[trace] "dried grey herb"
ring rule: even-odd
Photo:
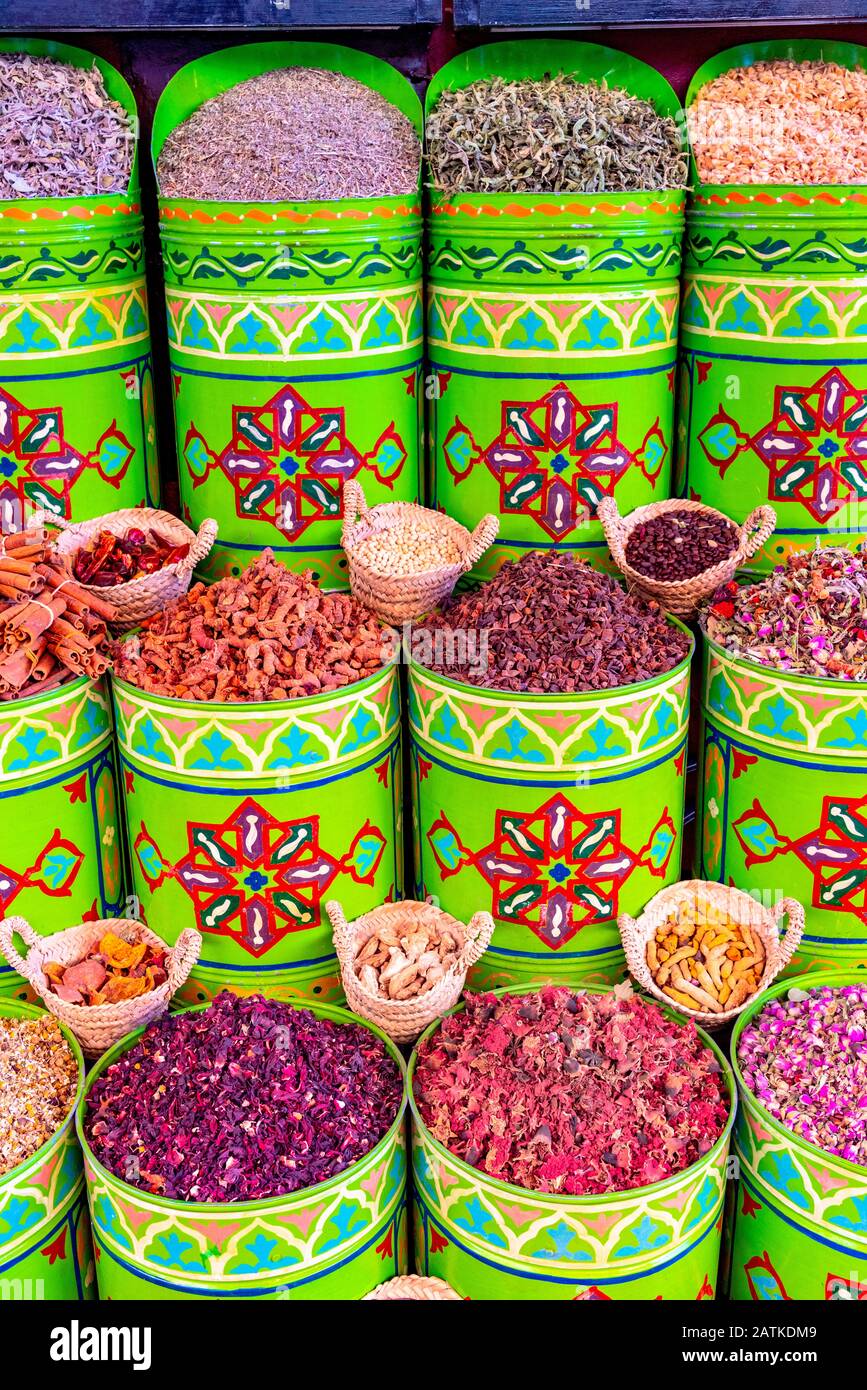
[[[426,136],[432,186],[449,194],[460,192],[616,192],[683,188],[687,185],[688,159],[676,120],[658,114],[650,102],[621,90],[587,82],[568,74],[534,80],[481,79],[464,88],[444,91],[427,119]]]
[[[133,125],[125,108],[109,97],[99,68],[85,69],[49,58],[22,53],[1,53],[0,58],[0,200],[93,196],[126,191],[129,182],[135,145]]]
[[[421,146],[412,122],[376,91],[338,72],[308,68],[277,69],[247,80],[207,101],[167,137],[156,166],[161,193],[165,197],[228,201],[303,201],[407,195],[417,189]]]

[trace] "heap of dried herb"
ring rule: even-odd
[[[54,1135],[66,1119],[74,1100],[79,1080],[79,1066],[56,1020],[45,1013],[33,1018],[0,1017],[0,1177],[24,1162]],[[13,1214],[6,1208],[7,1231]]]
[[[714,1053],[706,1046],[692,1023],[676,1024],[656,1005],[635,995],[626,983],[604,994],[574,993],[566,988],[545,987],[529,995],[467,995],[464,1011],[445,1017],[437,1030],[419,1046],[414,1090],[422,1119],[435,1138],[462,1160],[498,1179],[530,1190],[579,1196],[623,1191],[665,1180],[691,1165],[711,1149],[726,1126],[729,1104],[724,1076]]]
[[[444,91],[427,119],[426,132],[431,179],[434,187],[445,192],[505,192],[556,193],[613,192],[684,188],[687,184],[688,159],[675,119],[659,115],[651,103],[622,90],[579,80],[568,73],[535,80],[507,81],[501,77],[480,79],[466,87]]]
[[[274,70],[249,79],[208,100],[168,136],[156,165],[160,190],[164,197],[227,201],[302,201],[408,195],[417,189],[421,153],[419,140],[412,122],[378,92],[339,72],[300,67]]]
[[[129,182],[136,137],[127,111],[107,94],[102,75],[96,65],[89,69],[26,53],[0,53],[0,199],[81,197],[125,191]]]
[[[114,1174],[138,1188],[182,1201],[230,1203],[278,1196],[328,1180],[365,1156],[390,1129],[404,1097],[402,1075],[380,1039],[364,1026],[327,1019],[260,995],[242,998],[223,991],[207,1009],[166,1016],[156,1022],[94,1082],[86,1100],[85,1133],[97,1159]]]

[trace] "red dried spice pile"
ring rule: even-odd
[[[423,665],[475,686],[519,692],[571,693],[620,687],[650,679],[673,669],[689,652],[689,637],[667,621],[660,606],[627,594],[613,578],[594,571],[586,562],[552,551],[530,553],[518,561],[506,563],[495,577],[475,590],[455,597],[413,631],[412,655]]]
[[[182,1201],[229,1203],[276,1197],[329,1179],[365,1156],[388,1131],[398,1112],[404,1090],[401,1074],[382,1041],[363,1026],[333,1021],[259,995],[242,998],[223,991],[207,1009],[163,1017],[97,1079],[86,1098],[85,1134],[97,1159],[115,1175],[138,1188]]]
[[[127,941],[109,930],[81,960],[66,966],[57,962],[47,962],[43,968],[51,992],[65,1002],[93,1006],[118,1003],[152,991],[167,980],[166,953],[143,941]]]
[[[727,1091],[721,1067],[692,1024],[669,1021],[659,1008],[622,985],[605,994],[574,993],[565,988],[546,987],[528,996],[467,995],[465,1011],[445,1018],[439,1029],[420,1046],[414,1088],[422,1119],[436,1139],[462,1160],[505,1182],[531,1190],[579,1196],[617,1192],[655,1183],[677,1174],[710,1150],[723,1130],[729,1113]]]
[[[80,582],[98,587],[109,587],[151,574],[186,557],[190,544],[174,545],[149,527],[147,532],[139,528],[131,528],[121,537],[103,529],[84,547],[75,553],[72,563],[73,576]]]
[[[211,586],[195,584],[189,593],[146,622],[139,633],[116,646],[115,675],[150,693],[198,701],[263,701],[302,698],[342,687],[376,673],[391,654],[387,635],[369,611],[348,594],[323,592],[310,574],[296,575],[275,561],[269,548],[241,576],[224,578]]]

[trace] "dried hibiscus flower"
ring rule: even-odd
[[[415,1078],[415,1094],[422,1120],[436,1139],[458,1157],[502,1181],[535,1191],[582,1196],[622,1191],[662,1181],[688,1167],[711,1149],[727,1124],[730,1100],[721,1066],[692,1023],[679,1024],[624,985],[599,995],[550,986],[526,995],[466,995],[464,1011],[446,1017],[438,1029],[420,1045]]]
[[[136,1187],[178,1200],[225,1203],[273,1198],[329,1179],[366,1155],[388,1131],[397,1116],[403,1096],[403,1076],[380,1038],[361,1025],[330,1020],[258,994],[244,999],[223,991],[208,1009],[164,1017],[148,1027],[137,1042],[96,1079],[87,1097],[85,1133],[96,1157],[110,1171]]]

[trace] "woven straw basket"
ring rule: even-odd
[[[668,612],[682,618],[692,618],[701,602],[712,594],[717,587],[730,581],[740,566],[757,552],[773,532],[776,524],[776,513],[769,505],[758,506],[748,517],[740,528],[737,548],[724,559],[696,576],[676,581],[655,580],[639,573],[626,562],[626,549],[630,534],[637,525],[670,512],[697,512],[719,517],[725,515],[699,502],[686,499],[668,499],[636,508],[626,517],[621,516],[614,498],[606,497],[599,503],[597,511],[612,558],[626,579],[630,589],[646,599],[655,600]]]
[[[460,576],[471,570],[495,540],[500,522],[492,513],[483,517],[472,533],[452,518],[414,503],[404,502],[384,503],[368,509],[360,483],[351,480],[344,485],[344,519],[342,542],[347,558],[351,590],[356,598],[384,621],[394,624],[415,621],[449,598]],[[456,543],[461,558],[458,562],[409,575],[391,573],[386,569],[373,569],[358,557],[357,546],[376,532],[387,543],[393,534],[419,514],[435,519],[444,536],[451,536]]]
[[[197,534],[171,513],[156,509],[139,508],[121,510],[73,524],[42,512],[41,520],[60,529],[55,542],[59,555],[70,558],[103,529],[121,537],[131,528],[152,529],[173,546],[188,544],[190,549],[184,558],[151,574],[112,586],[77,585],[85,592],[91,592],[115,607],[117,616],[111,626],[116,632],[125,632],[137,626],[186,593],[189,588],[194,570],[210,552],[217,535],[217,522],[210,519],[203,521]]]
[[[766,909],[747,893],[727,885],[689,879],[667,887],[653,897],[637,920],[626,914],[619,916],[618,923],[629,971],[642,988],[667,1007],[713,1031],[733,1020],[767,988],[787,965],[799,945],[804,927],[805,913],[803,906],[792,898],[783,898],[771,909]],[[740,1006],[720,1013],[683,1008],[656,985],[646,960],[647,943],[671,912],[681,903],[693,904],[699,895],[727,913],[730,919],[746,926],[761,937],[766,952],[765,967],[757,988]],[[784,935],[780,936],[779,923],[786,914],[789,920]]]
[[[127,942],[142,940],[164,951],[166,943],[141,923],[130,919],[106,919],[84,923],[46,937],[37,934],[22,917],[10,917],[0,922],[0,951],[10,965],[25,978],[50,1012],[71,1029],[88,1058],[97,1058],[128,1033],[149,1023],[165,1012],[172,997],[185,981],[198,958],[202,944],[200,933],[186,928],[166,958],[167,981],[148,993],[117,1003],[91,1006],[64,1002],[50,990],[42,967],[49,962],[71,965],[83,959],[91,948],[109,929]],[[30,948],[25,959],[13,946],[13,937],[17,933]]]
[[[361,1301],[463,1301],[451,1286],[441,1279],[413,1274],[395,1277],[385,1282],[364,1297]]]
[[[414,1042],[425,1028],[454,1006],[459,1000],[469,967],[477,962],[488,948],[494,928],[493,918],[486,912],[477,912],[466,926],[430,903],[411,900],[387,903],[349,923],[339,902],[332,900],[326,904],[347,1001],[351,1010],[383,1030],[397,1043]],[[363,987],[352,968],[356,956],[376,927],[388,925],[409,927],[418,920],[426,920],[449,928],[464,944],[457,958],[438,982],[424,994],[405,1000],[389,1000],[373,994]]]

